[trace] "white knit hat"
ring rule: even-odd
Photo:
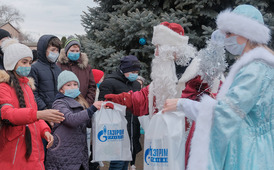
[[[3,61],[4,67],[6,71],[10,71],[14,70],[14,68],[19,60],[23,59],[21,58],[29,57],[33,58],[33,55],[31,50],[29,47],[18,42],[18,40],[16,39],[9,38],[4,41],[1,46],[4,53],[4,57]]]

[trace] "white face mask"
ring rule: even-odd
[[[55,63],[56,62],[58,57],[59,57],[59,53],[55,53],[51,51],[50,51],[48,56],[47,57],[49,61]]]
[[[246,45],[246,43],[240,44],[238,44],[237,39],[238,36],[230,36],[232,37],[225,38],[224,42],[225,46],[225,49],[229,52],[234,55],[240,55],[242,54],[244,49]]]

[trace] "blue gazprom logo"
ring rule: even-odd
[[[118,130],[107,130],[106,125],[105,127],[104,125],[103,130],[99,131],[98,135],[97,136],[99,141],[104,142],[106,142],[108,140],[120,140],[124,138],[124,129]]]
[[[145,162],[148,166],[150,163],[168,163],[168,149],[160,148],[151,148],[151,146],[147,149],[146,149],[144,157],[145,161]]]

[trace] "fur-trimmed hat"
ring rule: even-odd
[[[263,44],[267,44],[270,40],[271,38],[270,33],[270,29],[265,25],[264,24],[263,17],[261,13],[258,9],[251,5],[238,5],[233,11],[229,10],[226,10],[220,13],[217,18],[217,27],[223,32],[228,32],[236,34],[244,37],[252,41],[253,42],[255,42]]]
[[[154,28],[152,40],[152,44],[157,45],[165,45],[178,46],[183,45],[188,43],[188,36],[184,36],[184,30],[182,26],[176,23],[174,23],[162,22],[162,23],[156,26],[154,26]]]
[[[1,46],[4,53],[4,57],[3,61],[4,67],[6,71],[10,71],[14,70],[14,68],[19,60],[23,59],[21,58],[29,57],[33,58],[33,55],[31,49],[27,46],[18,42],[18,40],[16,39],[9,38],[4,41]]]

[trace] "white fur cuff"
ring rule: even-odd
[[[214,109],[217,103],[217,101],[213,99],[209,96],[206,95],[202,97],[199,109],[199,112],[196,124],[194,135],[191,142],[191,148],[188,166],[187,170],[207,170],[209,153],[210,135],[211,128],[212,124],[213,114]]]

